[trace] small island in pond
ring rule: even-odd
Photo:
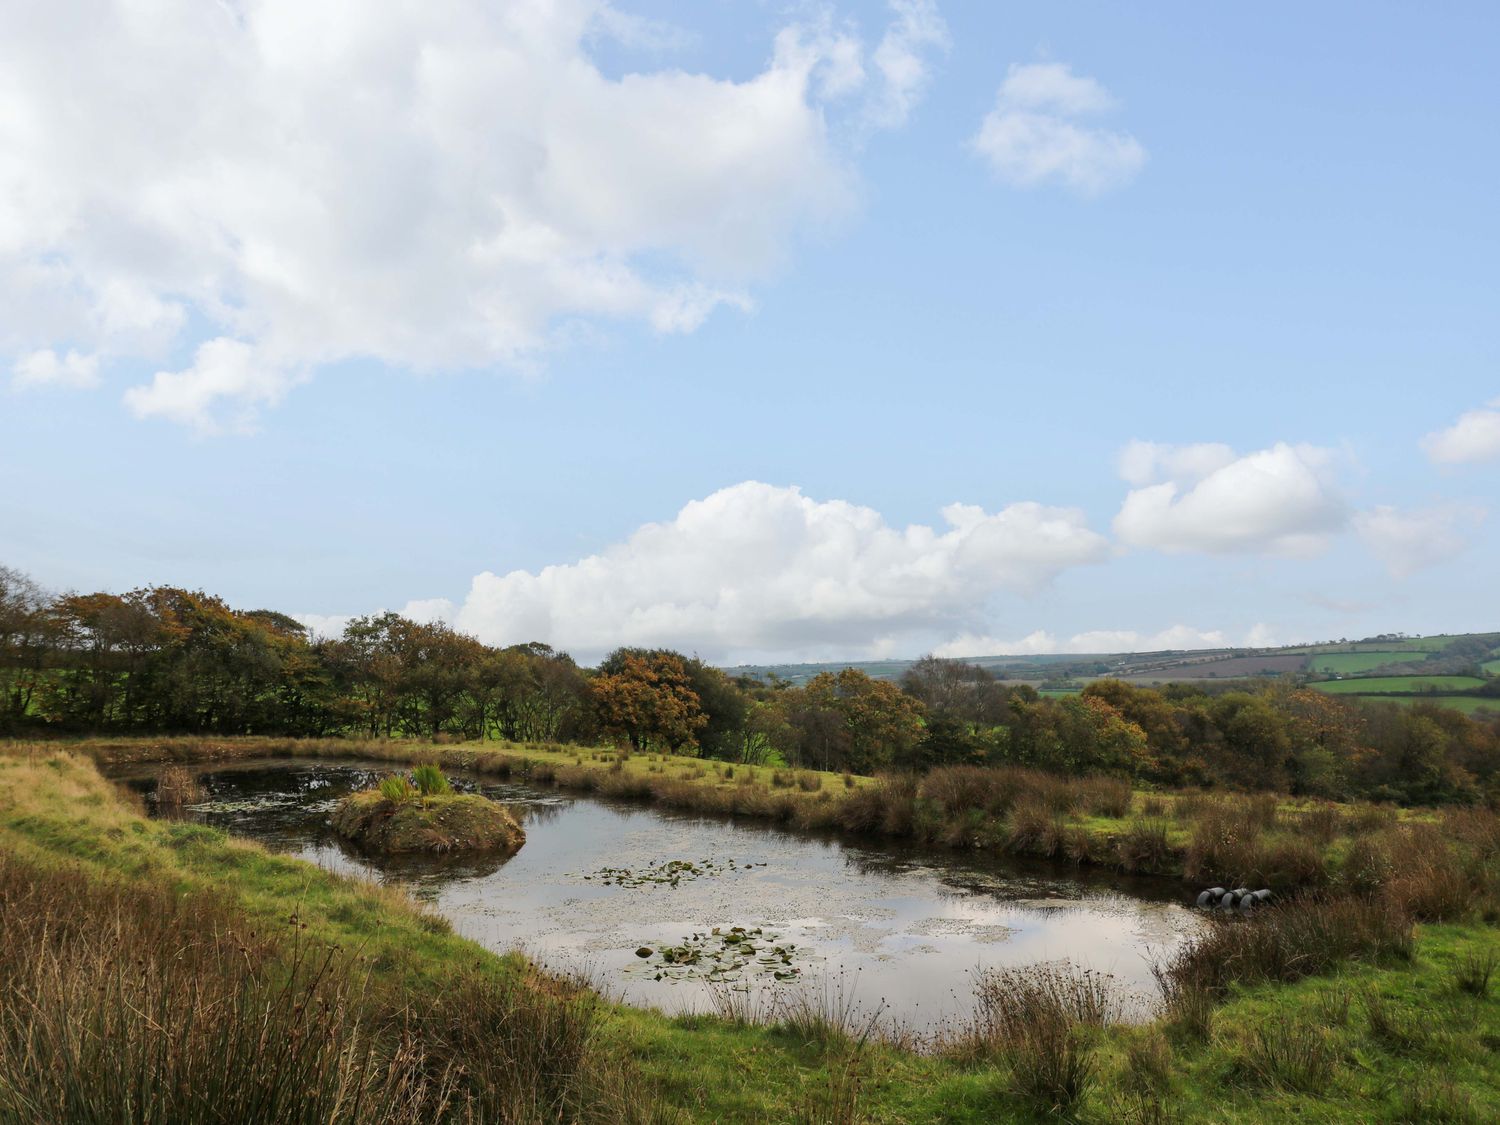
[[[455,794],[437,766],[418,766],[410,779],[398,774],[383,779],[378,788],[355,793],[341,801],[333,813],[332,826],[335,832],[366,850],[386,854],[464,851],[514,853],[525,843],[525,832],[505,806],[477,794]]]

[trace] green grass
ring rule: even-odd
[[[1377,695],[1387,693],[1442,692],[1461,691],[1480,686],[1486,681],[1475,677],[1456,675],[1434,675],[1428,676],[1367,677],[1336,681],[1322,682],[1311,685],[1319,690],[1335,694]]]
[[[1417,695],[1385,695],[1377,694],[1365,696],[1357,695],[1349,697],[1379,703],[1392,703],[1405,706],[1415,703],[1429,703],[1454,709],[1471,716],[1485,710],[1500,714],[1500,698],[1489,698],[1477,696]]]
[[[1082,1086],[1073,1114],[1084,1122],[1214,1121],[1218,1122],[1500,1120],[1500,981],[1475,995],[1472,966],[1500,956],[1500,934],[1477,921],[1419,927],[1412,959],[1374,964],[1350,962],[1291,984],[1232,985],[1223,1002],[1202,1012],[1206,1035],[1171,1022],[1141,1026],[1082,1027],[1069,1034],[1070,1049],[1086,1050],[1093,1078]],[[309,939],[359,952],[374,987],[403,997],[418,1011],[458,974],[510,979],[527,971],[521,958],[485,952],[395,890],[338,876],[198,825],[145,820],[83,759],[43,747],[0,749],[0,849],[33,861],[67,865],[100,880],[123,880],[211,896],[272,929],[295,917]],[[1026,1069],[1047,1060],[1007,1051],[917,1053],[883,1041],[860,1042],[803,1018],[759,1026],[709,1015],[673,1018],[603,1002],[598,1045],[631,1082],[637,1119],[670,1122],[1016,1122],[1033,1120],[1038,1076]],[[1283,818],[1302,806],[1268,798],[1266,812]],[[407,747],[429,761],[445,748]],[[1156,797],[1170,807],[1193,798]],[[1117,819],[1096,816],[1102,831]],[[645,769],[650,760],[619,767]]]
[[[1484,662],[1481,666],[1483,670],[1492,675],[1500,675],[1500,659],[1495,659]]]
[[[1314,673],[1335,675],[1355,675],[1396,663],[1407,663],[1419,656],[1411,652],[1383,651],[1370,652],[1334,653],[1314,656],[1309,667]]]

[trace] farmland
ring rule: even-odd
[[[1408,662],[1414,658],[1415,653],[1382,651],[1378,652],[1343,652],[1311,657],[1309,669],[1316,673],[1343,676],[1364,674],[1394,664]]]
[[[1335,694],[1379,695],[1397,693],[1443,693],[1464,691],[1482,686],[1486,682],[1476,677],[1457,675],[1435,675],[1429,676],[1367,677],[1317,683],[1313,685],[1319,690]]]

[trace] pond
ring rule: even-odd
[[[752,821],[685,813],[453,773],[455,789],[481,792],[510,806],[527,830],[527,844],[510,859],[376,858],[358,854],[333,835],[327,820],[337,800],[390,772],[384,763],[283,760],[194,768],[206,796],[185,815],[333,870],[402,885],[450,920],[457,932],[497,951],[520,949],[552,970],[584,972],[598,988],[628,1003],[675,1013],[713,1010],[715,993],[737,992],[758,1003],[799,990],[848,1000],[891,1025],[922,1035],[970,1015],[976,974],[985,969],[1066,960],[1109,975],[1143,1013],[1156,993],[1150,965],[1170,954],[1199,925],[1180,884],[830,834],[806,833]],[[151,809],[160,767],[133,767],[113,775],[144,796]]]

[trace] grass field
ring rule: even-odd
[[[1500,675],[1500,659],[1494,659],[1483,663],[1482,668],[1488,673],[1495,675]]]
[[[1391,695],[1345,696],[1373,703],[1391,703],[1399,705],[1408,705],[1416,703],[1428,703],[1451,708],[1472,716],[1482,711],[1493,713],[1500,713],[1500,698],[1489,698],[1474,696],[1424,695]]]
[[[1414,879],[1418,910],[1450,921],[1424,924],[1368,947],[1345,939],[1352,920],[1301,925],[1295,905],[1241,927],[1216,927],[1240,952],[1210,958],[1217,985],[1182,989],[1157,1022],[1102,1026],[1069,995],[1061,1001],[1025,979],[992,995],[973,1023],[924,1048],[852,1028],[826,1000],[756,1016],[743,1010],[676,1018],[610,1004],[539,975],[518,957],[498,957],[459,937],[396,890],[350,880],[197,825],[145,820],[82,758],[41,746],[0,748],[0,859],[11,863],[5,893],[24,879],[57,886],[46,908],[70,925],[25,927],[26,894],[0,914],[29,944],[3,968],[20,982],[28,1006],[37,992],[63,1006],[7,1008],[6,1027],[25,1028],[34,1049],[51,1050],[56,1027],[107,1010],[118,1022],[108,1043],[148,1047],[162,1037],[172,1050],[92,1052],[61,1071],[33,1065],[54,1055],[0,1053],[0,1096],[65,1079],[79,1098],[104,1077],[127,1082],[141,1064],[165,1068],[154,1096],[192,1095],[191,1085],[172,1081],[181,1043],[202,1043],[202,1032],[165,1027],[131,1002],[139,973],[148,995],[181,953],[202,948],[192,911],[233,933],[293,934],[347,962],[356,987],[333,1034],[364,1026],[373,1051],[412,1049],[406,1038],[379,1039],[377,1012],[438,1012],[438,1019],[405,1026],[432,1065],[462,1064],[460,1088],[507,1098],[487,1119],[515,1121],[942,1123],[1072,1120],[1081,1122],[1480,1121],[1500,1119],[1500,1005],[1490,971],[1500,957],[1500,935],[1475,914],[1475,892],[1461,887],[1433,899],[1431,874]],[[106,965],[101,1009],[87,977],[59,981],[48,972],[76,971],[59,946],[91,936],[80,911],[111,902],[111,886],[180,914],[161,925],[139,910],[124,920],[162,945],[132,951],[135,972],[120,979]],[[216,1015],[207,1045],[232,1044],[213,1080],[229,1088],[262,1038],[222,1039],[216,1029],[257,1015],[241,1003]],[[1492,820],[1453,819],[1450,840],[1491,871],[1500,839]],[[399,1116],[395,1097],[366,1106],[358,1121],[457,1120],[457,1116]],[[1410,831],[1431,850],[1439,837],[1385,815],[1373,838]],[[474,997],[490,997],[489,1024],[470,1017]],[[164,747],[139,747],[137,761]],[[261,744],[233,756],[264,754]]]
[[[1444,692],[1461,691],[1481,686],[1485,681],[1476,677],[1455,675],[1435,675],[1430,676],[1378,677],[1365,677],[1317,683],[1310,685],[1318,690],[1336,694],[1377,695],[1389,693]]]
[[[1412,652],[1378,651],[1378,652],[1334,653],[1314,656],[1310,664],[1311,670],[1317,673],[1335,675],[1356,675],[1396,663],[1405,663],[1418,658],[1420,654]]]

